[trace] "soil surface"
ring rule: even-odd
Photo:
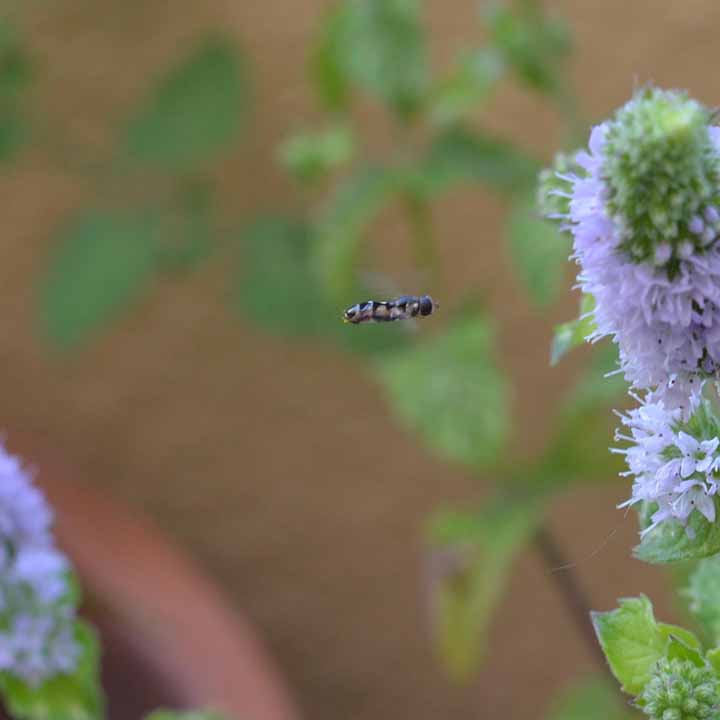
[[[58,0],[38,5],[30,27],[42,65],[37,100],[47,120],[65,136],[62,147],[34,147],[11,172],[0,175],[3,228],[0,257],[3,304],[0,320],[0,425],[19,429],[64,452],[79,477],[149,512],[212,572],[259,625],[308,718],[315,720],[370,720],[498,717],[535,720],[560,688],[594,668],[593,659],[562,606],[552,576],[531,550],[519,559],[489,638],[487,667],[470,687],[459,689],[445,679],[433,655],[424,604],[422,528],[429,513],[439,506],[475,501],[504,478],[474,477],[431,456],[394,422],[381,393],[359,361],[313,344],[293,344],[266,336],[227,311],[228,275],[225,261],[212,261],[194,275],[162,280],[90,347],[71,357],[53,356],[36,331],[37,290],[54,244],[50,233],[79,207],[107,199],[107,192],[48,162],[48,152],[72,165],[76,146],[103,153],[113,132],[152,78],[205,31],[220,26],[235,34],[251,55],[256,84],[256,115],[245,141],[224,159],[218,172],[225,208],[248,217],[258,210],[297,204],[301,199],[272,162],[272,146],[289,131],[311,123],[316,113],[305,79],[304,56],[323,3],[313,0],[266,3],[209,0],[205,2],[145,0]],[[711,106],[719,103],[714,75],[720,7],[714,0],[570,2],[553,3],[571,22],[576,50],[573,78],[588,118],[604,118],[642,82],[684,87]],[[578,358],[553,371],[547,362],[551,325],[574,314],[576,300],[570,294],[547,312],[532,311],[511,272],[502,241],[502,206],[482,191],[471,187],[441,201],[434,218],[442,243],[442,260],[452,288],[480,291],[499,318],[499,358],[516,385],[513,453],[530,456],[546,440],[546,417],[582,361]],[[575,492],[553,505],[550,522],[598,610],[611,607],[618,596],[648,592],[664,619],[674,618],[662,571],[630,560],[630,548],[637,538],[634,520],[613,508],[629,489],[620,480]],[[510,88],[478,122],[511,135],[549,158],[560,139],[557,119],[542,103]],[[474,35],[476,2],[426,1],[433,53],[440,65]],[[407,229],[392,215],[375,227],[376,238],[400,267]],[[359,110],[379,154],[390,142],[387,128],[375,110]]]

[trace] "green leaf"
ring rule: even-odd
[[[24,110],[25,93],[29,89],[32,78],[32,65],[30,55],[25,42],[14,25],[6,20],[0,19],[0,162],[11,161],[29,136],[29,123]]]
[[[682,628],[674,628],[668,635],[668,640],[665,654],[668,659],[689,660],[698,667],[705,667],[705,662],[702,653],[695,647],[684,642],[677,635],[675,631]]]
[[[351,128],[346,125],[335,125],[321,132],[297,134],[285,141],[279,148],[278,154],[280,162],[299,179],[306,182],[313,181],[323,177],[331,171],[341,167],[349,162],[352,158],[355,150],[354,145],[354,139]]]
[[[344,107],[349,87],[356,85],[382,99],[400,118],[409,118],[416,114],[424,102],[429,83],[424,37],[420,20],[420,3],[416,0],[344,0],[327,16],[319,42],[313,57],[313,69],[321,97],[332,108]]]
[[[641,542],[633,551],[635,557],[646,562],[656,564],[673,562],[684,560],[705,558],[720,553],[720,523],[709,521],[696,509],[690,516],[686,527],[676,520],[669,519],[652,529],[642,538]],[[720,513],[720,503],[715,499],[716,511]]]
[[[491,43],[502,55],[508,65],[512,67],[521,82],[533,90],[550,94],[557,92],[561,84],[561,67],[570,50],[570,36],[567,27],[562,21],[544,16],[541,3],[537,0],[522,0],[512,6],[496,4],[491,5],[486,13]]]
[[[400,188],[400,179],[396,173],[383,167],[368,167],[359,171],[337,186],[316,224],[317,228],[317,258],[319,277],[331,298],[346,301],[350,304],[359,300],[352,300],[352,294],[358,285],[357,276],[360,242],[365,231]]]
[[[157,710],[146,716],[145,720],[225,720],[225,716],[219,713],[211,711],[184,711],[162,710]]]
[[[8,21],[0,18],[0,108],[5,103],[17,101],[20,95],[29,88],[33,75],[32,61],[27,43],[15,26]]]
[[[423,344],[389,356],[381,362],[379,375],[394,408],[401,420],[420,435],[431,449],[450,459],[476,468],[493,462],[505,442],[509,427],[507,381],[492,360],[492,332],[486,319],[478,314],[461,320],[444,333]]]
[[[448,125],[456,123],[488,100],[503,74],[505,67],[503,60],[494,48],[482,48],[461,54],[451,75],[440,84],[433,93],[430,110],[432,121],[439,125]]]
[[[714,645],[720,644],[720,556],[714,556],[699,561],[688,578],[687,586],[681,591],[688,601],[688,608],[694,615],[712,639]]]
[[[59,347],[66,349],[86,341],[92,333],[114,318],[140,294],[152,276],[155,264],[157,221],[150,216],[134,217],[92,212],[77,219],[59,235],[55,252],[40,289],[40,309],[42,325],[47,337]]]
[[[511,256],[518,273],[524,282],[534,303],[539,306],[546,306],[556,300],[562,287],[570,248],[570,241],[568,235],[559,231],[555,225],[539,216],[536,206],[534,196],[529,196],[516,203],[510,212],[506,231],[510,246]]]
[[[342,53],[344,14],[342,5],[338,3],[326,13],[321,23],[321,31],[319,37],[314,46],[310,58],[310,71],[318,96],[328,109],[337,111],[344,110],[347,106],[350,90],[350,80],[347,75],[342,58]]]
[[[709,650],[706,654],[706,658],[707,660],[715,671],[717,675],[720,675],[720,648],[716,648]]]
[[[242,236],[243,253],[241,277],[237,286],[238,309],[242,310],[250,320],[268,330],[295,337],[318,335],[327,319],[327,305],[314,275],[311,261],[312,237],[310,230],[301,220],[280,216],[265,216],[254,221]],[[335,320],[340,324],[340,309]]]
[[[187,171],[209,164],[234,138],[249,104],[249,94],[243,65],[239,54],[231,41],[221,38],[208,38],[159,81],[129,124],[122,149],[123,155],[135,161],[173,171]]]
[[[467,680],[478,668],[486,649],[487,631],[494,611],[505,588],[513,560],[540,521],[541,507],[535,504],[521,504],[497,500],[477,514],[443,512],[432,519],[430,538],[432,544],[456,556],[450,560],[451,567],[435,588],[437,613],[435,634],[438,651],[449,674],[458,681]]]
[[[603,678],[591,677],[573,686],[555,701],[547,717],[551,720],[629,720],[634,716],[627,712],[619,699],[615,688]]]
[[[89,624],[77,620],[75,630],[76,640],[80,649],[80,655],[77,667],[73,674],[58,675],[45,681],[37,687],[33,687],[7,673],[0,673],[0,687],[6,705],[14,720],[102,720],[104,716],[104,701],[101,690],[99,670],[99,662],[100,650],[96,632]]]
[[[679,641],[688,648],[695,650],[701,649],[701,644],[698,638],[690,631],[676,625],[665,623],[658,623],[657,626],[661,636],[665,639],[674,639]]]
[[[498,191],[512,195],[525,193],[534,185],[540,165],[535,160],[507,141],[485,134],[469,132],[461,127],[441,132],[431,144],[426,155],[421,161],[416,172],[417,189],[429,195],[439,194],[461,184],[472,183],[483,183]]]
[[[658,660],[665,656],[668,637],[658,626],[653,615],[652,605],[646,596],[619,599],[619,608],[609,612],[591,612],[592,621],[599,641],[613,674],[621,684],[624,691],[634,695],[640,694],[651,675],[653,669]]]
[[[594,298],[586,294],[582,296],[579,317],[575,320],[556,326],[551,346],[550,364],[554,366],[571,350],[583,344],[588,336],[594,332],[595,324],[592,312],[594,308]]]

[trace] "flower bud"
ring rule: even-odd
[[[637,703],[652,720],[702,720],[715,716],[720,699],[717,680],[712,670],[704,667],[698,667],[689,660],[669,659],[663,658],[658,662],[651,678],[646,685],[642,693],[637,699]]]
[[[655,257],[655,248],[668,243],[674,250],[675,263],[666,263],[669,273],[677,272],[678,247],[684,242],[691,242],[696,250],[702,249],[703,215],[717,216],[715,205],[720,201],[718,181],[720,176],[720,160],[708,130],[710,114],[706,108],[683,93],[650,88],[639,93],[619,111],[608,127],[604,149],[603,172],[608,187],[607,206],[609,217],[620,220],[627,229],[620,245],[636,263]]]

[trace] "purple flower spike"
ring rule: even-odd
[[[75,608],[67,603],[69,561],[55,546],[51,530],[52,513],[43,495],[32,483],[31,477],[16,458],[12,456],[0,444],[0,629],[0,670],[16,675],[33,686],[56,674],[71,672],[77,663],[78,650],[74,638]]]

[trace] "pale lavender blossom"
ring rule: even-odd
[[[685,525],[695,509],[711,523],[716,519],[715,499],[720,481],[720,440],[715,434],[705,437],[699,434],[702,427],[706,433],[716,431],[716,424],[712,422],[694,422],[701,413],[706,418],[712,417],[707,406],[697,393],[691,397],[691,417],[688,423],[683,420],[683,411],[679,408],[668,407],[662,399],[652,395],[642,399],[639,407],[619,416],[627,431],[616,432],[616,440],[627,443],[627,447],[612,450],[624,455],[629,469],[621,475],[634,477],[631,497],[619,507],[629,506],[644,502],[657,504],[657,509],[652,515],[650,524],[641,532],[642,536],[664,521],[674,519]]]
[[[71,672],[77,662],[78,650],[74,637],[75,608],[68,603],[68,575],[70,568],[68,560],[55,546],[51,530],[52,512],[41,492],[34,486],[30,475],[17,458],[11,456],[0,444],[0,669],[13,674],[34,685],[58,673]]]

